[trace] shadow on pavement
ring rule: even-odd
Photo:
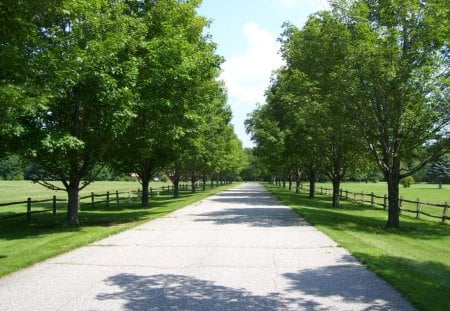
[[[194,221],[201,222],[213,222],[218,225],[239,224],[245,224],[254,227],[278,227],[301,226],[307,225],[308,224],[298,217],[295,213],[288,209],[284,208],[259,208],[230,208],[219,211],[199,214],[195,214],[199,217]]]
[[[286,307],[278,294],[270,294],[266,296],[253,295],[245,290],[232,288],[218,285],[208,281],[201,280],[191,277],[180,275],[165,274],[146,276],[131,274],[118,274],[107,279],[106,283],[111,286],[119,286],[122,291],[113,293],[101,294],[97,296],[97,300],[113,300],[118,299],[126,301],[123,309],[130,310],[247,310],[273,310]]]
[[[399,297],[402,297],[391,289],[388,284],[377,277],[366,269],[351,264],[349,265],[342,265],[330,266],[313,269],[302,270],[296,273],[287,273],[282,275],[290,280],[290,287],[288,290],[292,292],[298,292],[317,297],[339,297],[345,303],[360,303],[370,305],[366,310],[415,310],[412,306]]]

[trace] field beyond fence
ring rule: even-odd
[[[399,201],[399,205],[401,213],[418,219],[422,218],[426,220],[438,220],[444,223],[448,220],[450,220],[448,213],[450,197],[445,196],[447,189],[434,189],[437,191],[441,191],[443,195],[435,198],[436,200],[440,198],[446,200],[441,202],[431,202],[427,200],[419,198],[412,199],[400,196]],[[388,205],[388,199],[386,194],[380,194],[378,190],[375,194],[375,191],[352,191],[344,189],[345,185],[344,183],[343,186],[340,190],[340,199],[368,205],[372,207],[377,206],[387,211]],[[332,188],[327,185],[316,184],[316,192],[319,194],[332,196]],[[358,185],[362,188],[370,188],[372,184],[356,183],[352,183],[353,189]],[[301,184],[300,189],[304,191],[309,191],[309,184]],[[420,195],[416,190],[415,194]],[[426,188],[426,190],[430,190],[430,188]]]
[[[52,212],[55,216],[58,209],[66,209],[67,205],[67,192],[60,192],[59,195],[55,194],[45,199],[40,195],[35,199],[31,196],[19,201],[9,202],[0,202],[0,220],[7,218],[20,217],[24,216],[28,219],[32,218],[32,214],[48,212]],[[142,193],[140,187],[135,190],[121,191],[117,190],[113,192],[98,189],[97,192],[93,192],[80,196],[80,209],[89,208],[94,208],[95,204],[103,204],[108,208],[111,202],[119,203],[124,201],[130,203],[141,199]],[[162,184],[161,186],[153,187],[149,187],[149,198],[162,194],[173,194],[174,187],[169,184]],[[179,191],[192,191],[192,184],[179,184]],[[201,190],[203,185],[200,183],[195,184],[196,190]],[[133,183],[132,186],[139,186],[139,184]]]

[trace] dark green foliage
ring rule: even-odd
[[[428,168],[425,174],[425,177],[428,182],[437,183],[439,186],[440,189],[442,187],[442,183],[450,182],[450,161],[448,158],[444,157],[438,161],[431,163]]]

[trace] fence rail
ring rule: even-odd
[[[57,202],[67,202],[67,199],[57,199],[55,195],[50,199],[46,199],[34,200],[30,197],[23,201],[0,203],[0,208],[3,207],[19,205],[25,205],[26,209],[25,212],[7,212],[2,214],[0,209],[0,220],[8,218],[20,217],[26,215],[26,219],[31,219],[32,214],[47,212],[52,211],[53,215],[56,215],[56,210],[58,209]],[[142,195],[141,189],[137,189],[136,191],[131,191],[120,192],[117,190],[114,192],[109,192],[98,194],[92,192],[88,195],[80,196],[79,199],[80,203],[79,208],[89,206],[93,208],[96,204],[105,203],[107,208],[108,208],[111,201],[118,203],[122,200],[126,200],[129,204],[133,198],[140,199]],[[153,188],[154,187],[149,187],[149,196],[152,197],[162,194],[170,194],[174,192],[174,187],[170,185]],[[192,187],[191,184],[179,184],[179,191],[192,191]],[[32,210],[32,205],[38,203],[52,203],[50,207],[45,207],[39,206],[37,210]],[[202,183],[195,183],[195,189],[201,189]],[[81,200],[85,200],[90,198],[90,202],[81,202]],[[106,198],[102,200],[96,200],[96,198]]]
[[[440,219],[443,224],[450,219],[448,215],[449,204],[448,202],[440,203],[436,203],[421,201],[419,198],[415,200],[407,199],[400,197],[399,200],[399,207],[401,212],[409,213],[413,213],[418,220],[422,214],[423,215],[435,219]],[[382,207],[385,211],[388,207],[388,198],[386,194],[382,196],[373,194],[373,192],[369,193],[365,193],[364,191],[358,192],[354,192],[343,189],[340,189],[340,198],[345,200],[363,204],[370,204],[371,207],[377,206]],[[333,196],[333,189],[321,187],[316,188],[316,193]],[[438,209],[436,208],[442,208],[442,214],[432,213]],[[303,191],[306,188],[302,183],[300,187]]]

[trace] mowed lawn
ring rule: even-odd
[[[85,245],[108,236],[133,227],[150,220],[157,218],[216,193],[237,185],[231,184],[201,191],[194,194],[187,191],[182,191],[179,199],[173,199],[172,194],[161,193],[150,200],[150,208],[141,208],[139,199],[135,198],[129,204],[127,199],[117,203],[113,200],[108,207],[103,203],[95,204],[94,209],[88,204],[79,211],[80,227],[66,227],[66,207],[58,208],[56,216],[49,212],[33,214],[29,221],[24,215],[12,218],[0,219],[0,277],[46,259]],[[46,198],[53,193],[41,188],[36,188],[27,182],[2,182],[2,187],[6,184],[13,189],[8,192],[3,187],[2,194],[11,193],[10,200],[2,197],[3,201],[15,200],[30,196]],[[88,194],[92,191],[96,192],[137,190],[139,183],[121,182],[98,182],[87,188]],[[20,189],[12,188],[13,184],[17,185]],[[162,186],[160,182],[151,186]],[[30,193],[25,189],[31,189]]]
[[[0,203],[19,201],[26,201],[29,196],[34,200],[48,199],[55,195],[59,198],[63,199],[67,199],[67,193],[64,191],[57,191],[51,190],[31,181],[8,181],[0,180]],[[92,192],[97,193],[102,193],[120,191],[118,192],[135,191],[140,187],[140,183],[136,181],[98,181],[92,183],[81,191],[81,196],[87,195]],[[167,186],[167,183],[157,182],[152,182],[150,186],[155,187]],[[63,187],[62,182],[53,182],[56,186]]]
[[[399,187],[400,195],[406,199],[415,200],[419,198],[422,201],[433,203],[441,203],[448,202],[450,205],[450,185],[446,184],[442,185],[442,189],[439,189],[437,184],[418,183],[412,185],[408,188],[404,188],[401,184]],[[345,182],[340,185],[342,189],[354,192],[359,192],[364,191],[367,195],[372,192],[376,195],[382,196],[388,193],[387,184],[384,182],[370,183]],[[332,183],[317,183],[316,187],[332,188]]]
[[[431,184],[421,183],[419,184],[414,184],[408,188],[404,188],[401,184],[399,188],[400,196],[404,201],[402,203],[402,207],[405,211],[403,213],[412,217],[416,217],[417,203],[416,203],[418,199],[421,203],[419,207],[421,211],[427,214],[435,216],[434,218],[423,214],[418,215],[425,220],[441,221],[444,211],[444,206],[433,206],[422,203],[427,203],[443,205],[446,203],[450,206],[450,185],[443,185],[441,190],[439,189],[437,184]],[[347,183],[342,183],[340,188],[344,191],[342,196],[345,196],[345,190],[355,193],[360,193],[364,192],[366,202],[370,202],[370,194],[372,193],[377,196],[382,197],[388,193],[387,188],[387,184],[384,182],[372,183],[360,183],[351,182]],[[332,188],[332,183],[316,183],[316,190],[320,190],[320,187],[328,189]],[[374,202],[382,205],[384,200],[381,198],[376,198]],[[361,195],[357,195],[356,198],[357,201],[361,200]],[[303,186],[307,188],[310,184],[306,183]],[[354,195],[348,194],[349,198],[352,199]],[[446,216],[450,216],[450,211],[448,211]],[[450,223],[450,219],[446,221]]]
[[[331,208],[331,197],[319,195],[313,200],[309,199],[304,191],[300,194],[270,185],[266,185],[281,201],[290,206],[304,218],[348,250],[369,268],[393,285],[421,310],[449,310],[450,300],[450,224],[442,224],[438,221],[430,221],[420,220],[402,215],[400,229],[386,229],[387,212],[382,209],[343,201],[340,208]],[[352,185],[354,190],[372,192],[376,186],[381,188],[382,184],[371,184],[366,188],[366,184]],[[419,197],[431,196],[433,191],[440,191],[425,187],[423,194],[417,186],[414,193]],[[447,189],[434,196],[438,202],[444,199]],[[343,189],[351,187],[344,187],[351,184],[344,184]]]

